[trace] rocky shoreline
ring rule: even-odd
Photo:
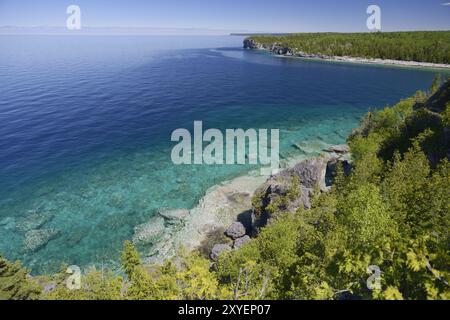
[[[302,208],[306,210],[311,209],[311,198],[315,192],[328,192],[332,185],[337,164],[341,164],[345,174],[349,175],[351,170],[350,157],[350,148],[346,145],[339,145],[327,148],[321,156],[311,158],[296,164],[295,166],[287,168],[275,175],[268,178],[266,182],[256,189],[253,193],[252,206],[247,212],[250,218],[245,221],[236,220],[225,230],[224,235],[230,240],[226,243],[215,243],[212,247],[210,258],[212,261],[216,261],[222,253],[237,249],[249,242],[258,234],[260,229],[270,224],[273,217],[273,208],[275,207],[280,210],[293,213]]]
[[[143,255],[143,261],[148,264],[161,263],[177,255],[177,250],[182,247],[187,251],[199,250],[213,260],[217,259],[222,252],[237,249],[250,241],[257,234],[259,229],[270,223],[271,215],[267,208],[279,197],[290,191],[294,177],[301,182],[297,187],[299,192],[297,197],[283,209],[293,212],[302,206],[306,209],[310,208],[310,197],[317,185],[322,193],[328,191],[332,178],[332,173],[337,162],[342,162],[345,169],[350,167],[348,147],[344,145],[332,146],[326,144],[321,147],[322,155],[313,157],[302,155],[288,159],[284,162],[284,168],[275,176],[262,176],[258,170],[222,183],[209,189],[196,207],[190,210],[181,208],[162,208],[145,222],[134,227],[133,243],[137,246]],[[35,252],[45,247],[48,243],[61,235],[60,231],[46,225],[54,218],[52,214],[37,212],[32,212],[20,219],[7,218],[0,220],[0,224],[9,229],[14,229],[24,235],[22,247],[25,252]],[[254,201],[255,197],[260,199],[260,203],[256,209]],[[302,142],[294,146],[303,150]]]
[[[357,57],[343,56],[332,56],[321,54],[311,54],[295,50],[278,43],[268,44],[262,44],[252,39],[245,39],[243,45],[244,49],[263,50],[270,52],[275,55],[287,57],[292,57],[315,60],[322,60],[334,62],[356,63],[363,64],[390,65],[408,67],[414,67],[438,69],[450,69],[450,64],[440,64],[424,62],[395,60],[387,59],[373,59]]]
[[[163,209],[158,215],[153,217],[146,223],[135,227],[133,241],[137,246],[151,244],[151,250],[144,252],[144,262],[149,264],[162,262],[175,256],[177,251],[181,247],[188,251],[198,250],[209,257],[214,261],[225,251],[234,250],[249,242],[251,238],[257,235],[259,229],[270,223],[271,215],[267,207],[276,202],[278,197],[285,195],[292,187],[294,179],[298,179],[299,185],[294,187],[299,194],[283,209],[287,211],[294,212],[301,207],[310,208],[310,198],[317,186],[320,192],[327,192],[332,182],[332,176],[337,163],[341,162],[346,171],[350,170],[350,155],[348,146],[342,145],[329,147],[323,150],[321,155],[316,157],[293,159],[289,161],[287,167],[274,176],[262,176],[256,173],[241,176],[216,186],[208,190],[197,206],[191,210],[179,209]],[[252,199],[259,199],[260,203],[256,207]]]

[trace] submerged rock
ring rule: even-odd
[[[298,143],[294,143],[292,146],[306,155],[319,155],[322,151],[324,149],[328,148],[330,145],[325,142],[319,138],[318,139],[306,140],[301,141],[303,142]]]
[[[134,228],[134,234],[132,240],[134,244],[143,244],[143,245],[147,244],[156,243],[163,235],[165,231],[164,218],[158,216],[152,218],[147,222],[139,225]]]
[[[32,214],[22,217],[17,221],[16,226],[17,230],[24,232],[40,228],[45,224],[50,221],[53,217],[53,215],[49,213],[32,213]]]
[[[188,216],[189,214],[189,210],[185,209],[161,209],[158,211],[159,215],[160,215],[168,220],[182,220]]]
[[[15,228],[16,226],[15,219],[12,217],[6,217],[0,220],[0,226],[4,228],[5,229],[10,230]]]
[[[324,151],[326,151],[332,153],[343,154],[348,153],[350,152],[350,148],[349,146],[344,144],[345,145],[338,145],[332,146],[329,148]]]
[[[234,222],[233,223],[225,232],[226,235],[234,240],[243,237],[246,233],[246,229],[244,225],[240,222],[236,222],[238,221]]]
[[[34,230],[31,230],[26,233],[23,243],[25,250],[30,251],[36,251],[40,249],[46,245],[49,241],[55,238],[59,235],[59,231],[54,229],[38,229]]]
[[[217,244],[213,246],[212,251],[210,256],[213,261],[217,261],[220,255],[225,252],[230,251],[232,250],[231,246],[226,244]]]
[[[78,228],[75,230],[70,232],[69,234],[65,235],[65,242],[66,242],[68,246],[75,246],[79,244],[89,233],[90,228]]]
[[[172,234],[167,233],[155,243],[148,252],[145,253],[144,262],[148,264],[159,264],[163,263],[170,257],[175,255],[174,242],[173,244]]]

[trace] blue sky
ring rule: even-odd
[[[82,27],[141,27],[164,28],[197,28],[234,31],[275,32],[366,31],[366,7],[371,4],[380,5],[382,12],[382,26],[384,31],[405,30],[450,30],[450,5],[442,5],[450,0],[336,0],[184,0],[35,0],[0,0],[0,26],[64,26],[67,18],[66,7],[71,4],[79,5],[82,11]]]

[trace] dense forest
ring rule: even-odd
[[[366,33],[302,33],[279,36],[252,36],[249,38],[266,47],[275,44],[290,48],[296,52],[303,52],[309,54],[321,54],[331,56],[347,56],[365,58],[375,58],[423,62],[446,64],[450,64],[450,31],[426,31],[422,32],[388,32]]]
[[[438,77],[429,92],[419,92],[414,96],[384,110],[368,113],[348,140],[352,155],[351,172],[347,172],[338,164],[331,190],[326,192],[315,191],[311,208],[288,212],[284,204],[299,196],[298,182],[293,181],[290,192],[280,196],[271,208],[274,218],[253,240],[239,249],[224,253],[213,263],[199,252],[187,253],[180,251],[176,258],[161,265],[143,265],[137,252],[131,242],[125,242],[122,254],[122,270],[118,272],[93,268],[82,275],[81,289],[69,290],[66,285],[66,265],[56,275],[31,277],[19,263],[12,263],[0,257],[0,298],[7,299],[450,299],[450,199],[449,195],[450,165],[448,161],[450,125],[450,79],[441,85]],[[369,265],[377,265],[381,271],[380,287],[368,289]],[[260,195],[256,194],[254,200],[257,205]]]

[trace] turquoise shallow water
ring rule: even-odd
[[[148,220],[160,208],[192,208],[211,186],[248,172],[251,166],[174,166],[170,160],[171,147],[170,133],[177,128],[193,129],[193,120],[202,120],[205,128],[280,128],[281,157],[286,158],[302,153],[293,144],[302,144],[304,153],[312,155],[324,145],[342,143],[367,110],[381,107],[413,94],[416,90],[428,88],[435,74],[433,71],[317,62],[275,58],[267,54],[241,49],[242,37],[116,37],[2,36],[0,41],[0,167],[0,251],[10,259],[20,259],[36,273],[54,271],[63,262],[84,266],[94,263],[114,263],[125,239],[131,239],[135,226]],[[26,236],[30,231],[51,229],[58,233],[46,245],[32,250],[26,249]]]

